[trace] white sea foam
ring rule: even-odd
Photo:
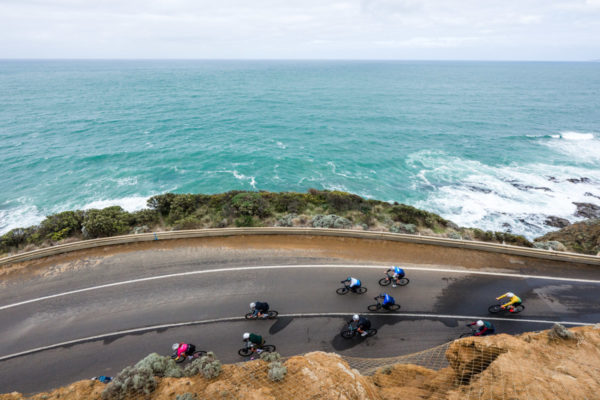
[[[11,204],[5,203],[0,209],[0,235],[1,235],[13,229],[26,227],[39,224],[45,217],[43,213],[34,205],[32,204],[32,200],[27,198],[20,198]]]
[[[426,200],[418,202],[415,206],[438,213],[462,226],[477,227],[482,229],[500,231],[507,230],[533,238],[555,229],[544,224],[545,219],[551,215],[567,219],[573,222],[581,219],[574,216],[576,209],[574,202],[588,202],[600,204],[600,200],[596,199],[588,194],[600,195],[600,169],[593,170],[569,166],[560,167],[544,164],[515,165],[500,167],[489,166],[476,161],[466,160],[437,153],[420,152],[409,157],[409,165],[420,168],[414,173],[421,179],[422,187],[433,191]],[[579,179],[585,176],[589,181],[571,182],[567,179]],[[451,164],[452,168],[443,168]]]
[[[541,140],[541,143],[558,153],[566,155],[574,162],[595,163],[600,163],[600,139],[593,133],[563,132],[558,135],[551,135],[552,139]]]
[[[152,196],[133,196],[117,199],[111,199],[97,200],[86,204],[81,207],[75,207],[75,209],[81,209],[85,210],[90,209],[101,209],[112,206],[119,206],[125,210],[129,212],[137,211],[146,208],[146,203],[147,199]],[[72,209],[71,207],[66,209]]]
[[[247,176],[243,174],[238,173],[237,169],[232,171],[224,171],[232,173],[235,178],[241,181],[249,181],[250,186],[252,186],[255,190],[256,188],[256,181],[254,176]]]

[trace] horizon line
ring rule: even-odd
[[[19,58],[15,57],[4,58],[0,57],[0,61],[328,61],[332,62],[336,61],[345,62],[505,62],[509,63],[514,62],[533,62],[546,63],[550,62],[557,63],[599,63],[600,59],[578,60],[538,59],[531,60],[523,59],[412,59],[358,58],[169,58],[132,58],[108,57],[104,58],[86,57],[70,57],[48,58],[42,57],[38,58],[34,57]]]

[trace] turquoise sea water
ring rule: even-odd
[[[526,234],[529,238],[553,229],[542,222],[548,214],[576,221],[574,201],[600,204],[600,63],[268,61],[0,61],[0,232],[41,222],[45,215],[69,209],[99,207],[118,204],[129,210],[143,208],[147,197],[164,192],[216,193],[231,190],[305,191],[309,188],[344,190],[375,199],[402,202],[433,211],[461,225]]]

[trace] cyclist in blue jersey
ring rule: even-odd
[[[395,304],[395,299],[391,296],[386,293],[382,293],[377,297],[374,299],[382,299],[382,307],[387,310],[390,310],[390,306]]]
[[[396,287],[400,280],[401,279],[405,276],[405,273],[403,269],[397,266],[393,266],[387,270],[386,273],[388,277],[392,280],[392,287]]]

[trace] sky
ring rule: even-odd
[[[0,58],[21,58],[230,59],[362,59],[431,60],[552,60],[575,61],[600,60],[600,0],[277,0],[0,0]]]

